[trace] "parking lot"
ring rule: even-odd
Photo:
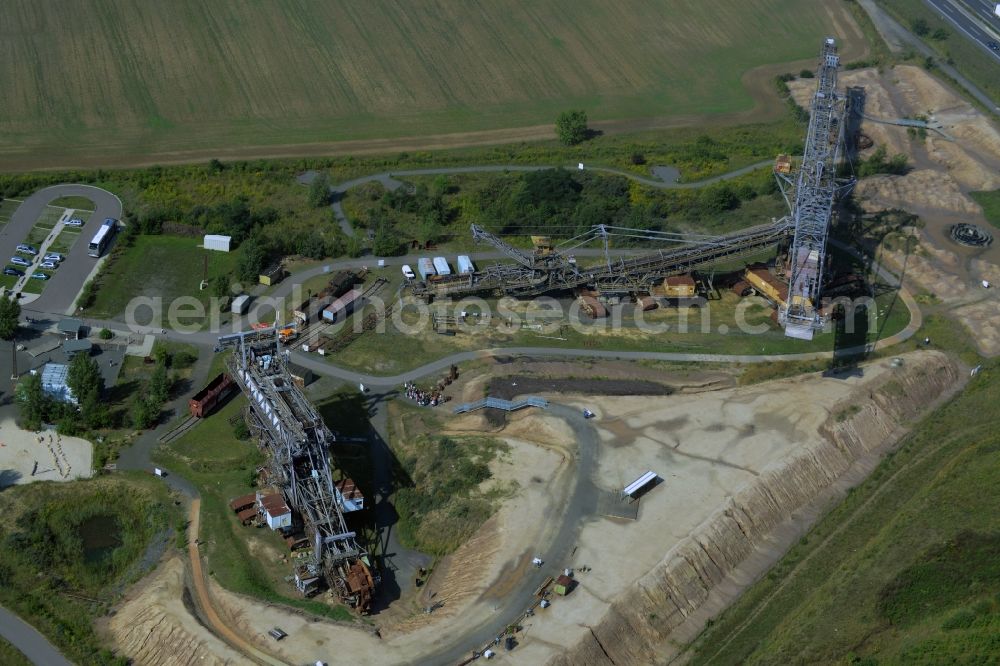
[[[100,188],[84,185],[59,185],[42,189],[24,200],[11,213],[8,201],[0,210],[10,215],[9,222],[0,229],[0,252],[6,252],[6,268],[22,271],[24,275],[0,275],[0,285],[23,295],[22,307],[34,312],[61,315],[70,310],[77,295],[96,268],[98,260],[88,255],[89,238],[96,230],[100,222],[107,218],[119,219],[122,213],[121,204],[116,196]],[[56,207],[48,205],[53,201],[65,197],[84,198],[93,202],[92,210]],[[41,269],[39,265],[47,252],[63,254],[63,260],[56,264],[57,268]],[[26,252],[17,252],[16,248],[22,244],[30,245],[38,254],[33,256]],[[67,226],[67,222],[78,218],[82,222],[79,227]],[[32,273],[48,276],[45,278],[31,278]],[[12,260],[19,255],[24,261]]]

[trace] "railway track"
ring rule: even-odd
[[[185,434],[195,426],[199,421],[199,419],[193,416],[189,416],[177,426],[160,436],[158,440],[159,443],[164,444],[171,443]]]

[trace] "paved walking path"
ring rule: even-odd
[[[0,635],[9,642],[28,658],[35,666],[73,666],[71,662],[43,635],[15,614],[5,609],[0,606]]]

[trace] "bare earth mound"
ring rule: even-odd
[[[185,605],[184,565],[180,557],[172,557],[159,567],[157,571],[131,589],[113,617],[105,623],[103,630],[111,635],[112,644],[121,653],[129,656],[137,666],[156,664],[160,666],[186,666],[190,665],[225,666],[245,663],[245,657],[231,649],[202,626],[189,611],[190,604]]]

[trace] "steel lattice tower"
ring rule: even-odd
[[[817,75],[818,83],[813,99],[803,158],[795,185],[795,193],[791,216],[794,224],[794,236],[789,257],[789,294],[787,307],[778,313],[787,336],[803,339],[812,339],[815,330],[822,327],[824,320],[819,307],[827,241],[834,199],[839,188],[836,170],[843,138],[843,123],[845,100],[836,90],[839,60],[834,39],[830,38],[824,41]]]

